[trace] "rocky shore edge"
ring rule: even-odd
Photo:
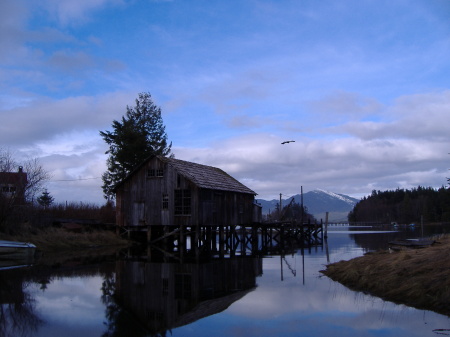
[[[443,235],[432,239],[436,242],[427,248],[392,251],[388,250],[368,253],[363,256],[347,261],[342,261],[330,264],[321,273],[353,290],[367,293],[398,304],[403,304],[420,309],[430,310],[450,317],[450,235]]]

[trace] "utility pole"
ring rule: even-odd
[[[304,219],[304,210],[303,206],[304,208],[303,203],[303,186],[301,186],[301,213],[302,211],[301,216],[301,224],[303,227]]]
[[[281,220],[282,212],[282,193],[280,193],[280,196],[279,207],[280,205],[279,210],[279,220]]]

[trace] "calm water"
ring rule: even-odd
[[[215,260],[193,263],[164,262],[154,258],[129,261],[121,253],[118,260],[111,258],[100,263],[93,258],[88,266],[73,260],[69,263],[37,264],[31,267],[0,271],[0,336],[84,336],[266,336],[434,336],[450,334],[450,318],[430,311],[419,310],[389,302],[350,290],[320,274],[326,263],[349,259],[362,255],[368,251],[386,247],[387,242],[395,238],[420,236],[420,229],[397,232],[379,231],[367,228],[329,227],[327,245],[301,250],[287,256],[255,257],[237,257],[219,261]],[[435,228],[434,232],[439,233],[443,228]]]

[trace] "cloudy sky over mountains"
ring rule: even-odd
[[[163,112],[163,118],[176,158],[222,168],[258,193],[258,198],[271,199],[282,193],[287,196],[319,188],[360,198],[374,190],[409,188],[419,185],[438,187],[446,184],[450,166],[450,20],[450,3],[446,0],[404,0],[395,1],[345,0],[341,1],[285,0],[170,1],[158,0],[2,0],[0,4],[0,108],[0,147],[10,149],[17,158],[38,157],[53,178],[46,186],[57,202],[71,201],[103,202],[100,176],[105,171],[106,147],[98,131],[110,129],[112,121],[121,117],[140,92],[149,91]],[[281,145],[286,139],[296,142]]]

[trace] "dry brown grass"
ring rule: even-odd
[[[29,230],[23,229],[22,234],[18,234],[13,236],[5,235],[1,235],[0,239],[25,242],[29,242],[35,244],[40,251],[48,252],[74,250],[81,250],[89,248],[98,247],[115,246],[120,247],[130,245],[129,241],[125,240],[118,236],[114,232],[103,230],[97,230],[81,233],[73,233],[61,228],[50,227],[45,229],[35,230]]]
[[[352,289],[369,293],[387,300],[418,308],[432,310],[450,316],[450,235],[439,237],[433,246],[427,248],[401,251],[392,253],[385,251],[367,254],[361,257],[328,265],[322,273]]]

